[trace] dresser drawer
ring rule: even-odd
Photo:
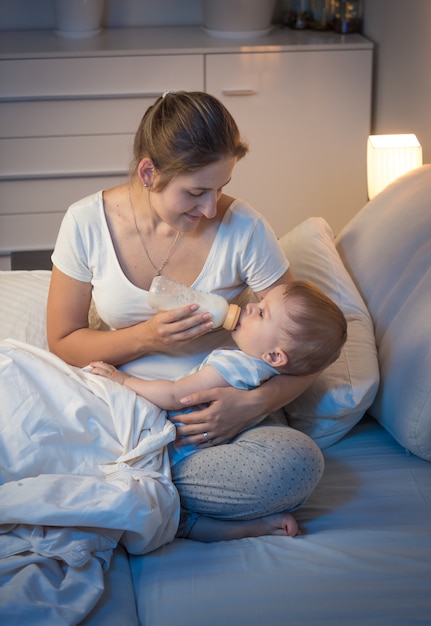
[[[71,58],[10,60],[0,61],[0,99],[18,100],[23,99],[37,99],[68,98],[72,99],[126,97],[143,96],[151,99],[167,90],[202,90],[204,78],[203,67],[203,55],[198,54],[172,56],[166,55],[142,56]]]
[[[59,137],[42,137],[0,140],[0,161],[2,165],[0,179],[50,178],[126,174],[132,157],[133,135],[112,134],[92,136],[82,135]]]
[[[0,256],[9,254],[13,250],[52,249],[56,240],[61,221],[68,207],[74,202],[101,189],[106,189],[125,182],[126,176],[96,176],[88,177],[15,180],[0,181]]]
[[[0,102],[0,138],[49,137],[72,135],[91,135],[119,133],[124,134],[134,134],[146,109],[154,102],[154,98],[138,97],[134,98],[117,98],[73,100],[34,100]]]

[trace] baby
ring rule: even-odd
[[[217,349],[208,355],[201,365],[188,375],[175,381],[165,380],[145,380],[130,376],[111,365],[100,361],[91,363],[92,373],[107,377],[126,386],[161,408],[170,411],[185,412],[180,400],[192,392],[231,385],[241,389],[252,389],[272,376],[281,374],[304,375],[321,371],[337,359],[347,336],[347,324],[343,314],[337,305],[312,283],[304,281],[293,281],[287,284],[275,287],[260,302],[247,304],[242,311],[237,325],[230,335],[237,347]],[[203,433],[203,443],[209,442],[208,433]]]

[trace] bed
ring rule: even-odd
[[[0,379],[16,387],[17,409],[23,424],[37,412],[34,429],[24,438],[15,418],[11,419],[0,388],[1,411],[0,564],[0,617],[3,624],[117,626],[221,626],[354,625],[409,626],[431,624],[431,166],[424,166],[405,175],[364,206],[336,238],[323,218],[309,218],[280,239],[297,277],[313,280],[340,304],[348,321],[349,338],[341,356],[302,397],[284,409],[290,425],[310,434],[323,450],[326,465],[323,478],[309,501],[295,513],[304,533],[294,538],[271,536],[210,544],[174,539],[178,502],[170,484],[164,445],[173,436],[155,411],[147,424],[138,423],[133,396],[121,397],[111,381],[95,390],[86,375],[57,361],[46,349],[44,310],[50,274],[49,270],[0,271]],[[44,384],[54,386],[66,369],[77,390],[68,401],[60,389],[58,407],[48,407],[64,416],[65,406],[79,422],[60,442],[46,426],[44,400],[23,392],[45,368],[47,362],[51,368]],[[89,398],[96,403],[92,416],[103,406],[108,432],[99,432],[87,413]],[[82,448],[94,456],[83,471],[76,470]],[[100,324],[96,311],[92,310],[90,324]],[[10,439],[19,431],[19,437],[11,446]],[[119,409],[128,419],[117,419]],[[72,404],[80,397],[78,411]]]

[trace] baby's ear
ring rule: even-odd
[[[262,355],[262,359],[271,366],[275,368],[279,368],[287,366],[288,361],[288,357],[285,351],[280,348],[277,348],[272,351],[267,352]]]

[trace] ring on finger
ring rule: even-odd
[[[206,443],[209,441],[209,436],[208,432],[204,432],[202,435],[203,442]]]

